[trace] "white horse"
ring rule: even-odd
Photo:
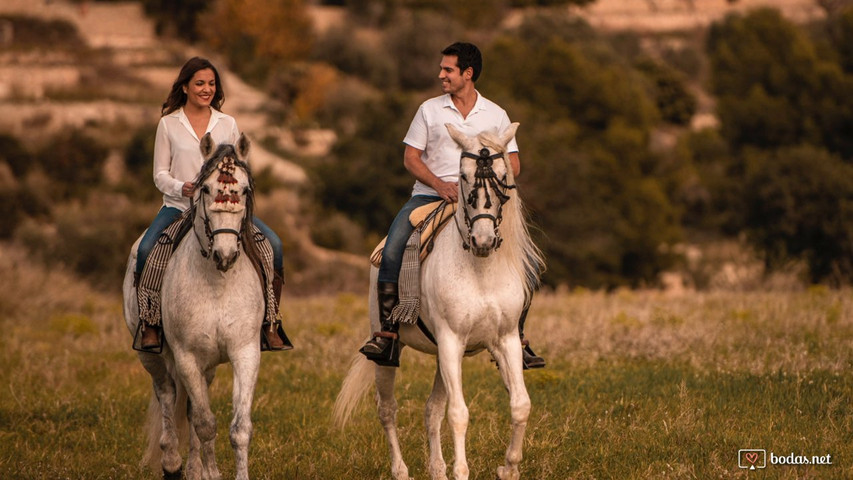
[[[429,470],[432,479],[446,479],[446,467],[440,444],[440,428],[446,411],[454,442],[453,476],[458,480],[470,478],[464,445],[469,413],[462,392],[462,357],[487,349],[496,361],[510,398],[511,434],[503,465],[496,470],[500,480],[518,479],[523,438],[531,406],[522,373],[522,350],[517,323],[526,300],[532,293],[532,278],[544,266],[540,252],[530,239],[505,147],[513,137],[519,124],[515,123],[500,134],[483,133],[470,138],[447,124],[450,135],[464,149],[460,163],[459,188],[460,205],[454,219],[456,225],[447,227],[437,236],[432,253],[423,263],[421,271],[421,318],[435,340],[434,344],[416,325],[400,325],[400,344],[437,356],[437,368],[432,392],[426,404],[425,420],[430,449]],[[334,414],[339,425],[345,425],[359,400],[369,389],[371,373],[375,375],[376,395],[379,417],[386,434],[390,451],[392,475],[397,480],[408,480],[408,469],[402,458],[396,427],[395,368],[379,366],[359,354],[355,358],[336,402]],[[372,332],[379,329],[376,281],[378,273],[375,267],[371,269],[370,313]]]
[[[154,381],[148,420],[149,447],[144,459],[155,469],[159,462],[165,478],[181,478],[181,455],[179,451],[179,433],[185,434],[187,415],[190,421],[189,451],[186,472],[187,479],[221,479],[215,460],[216,419],[210,408],[208,388],[214,377],[217,365],[229,361],[233,367],[233,418],[230,429],[230,439],[236,455],[236,479],[248,479],[248,449],[252,434],[251,409],[260,360],[260,333],[265,311],[265,298],[253,262],[257,255],[252,230],[252,181],[246,160],[250,142],[242,134],[236,145],[215,145],[209,134],[201,139],[201,151],[206,161],[198,178],[194,199],[193,226],[172,255],[162,281],[162,324],[165,341],[161,355],[144,352],[138,353],[139,359]],[[132,336],[136,331],[139,320],[136,292],[132,279],[139,239],[131,250],[123,286],[125,320]]]

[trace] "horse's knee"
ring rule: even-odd
[[[526,397],[511,402],[510,409],[511,407],[511,416],[513,424],[527,423],[531,409],[531,403],[529,397],[525,396]]]
[[[469,417],[469,412],[467,407],[463,404],[449,407],[447,416],[449,424],[457,433],[460,431],[464,432],[467,428]]]
[[[245,446],[249,445],[253,431],[253,427],[250,420],[238,419],[232,425],[230,431],[230,440],[233,448],[245,447]]]
[[[193,412],[199,415],[194,415],[193,424],[196,434],[201,442],[204,443],[213,440],[216,435],[216,423],[214,415],[210,412],[200,413],[202,412]]]

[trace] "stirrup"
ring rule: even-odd
[[[523,368],[524,370],[540,368],[544,368],[546,365],[545,359],[535,354],[529,345],[529,341],[525,340],[522,340],[522,354]]]
[[[276,321],[276,330],[275,332],[281,340],[283,346],[279,348],[275,348],[270,344],[268,334],[269,336],[269,328],[270,324],[267,322],[263,322],[261,330],[261,351],[285,351],[292,350],[294,347],[283,330],[282,321]]]
[[[400,349],[398,333],[387,331],[373,332],[373,337],[367,344],[377,345],[374,340],[378,337],[390,340],[379,353],[365,351],[366,344],[358,351],[366,356],[369,360],[374,361],[378,366],[399,367]]]
[[[132,344],[132,348],[137,351],[154,354],[158,354],[162,353],[163,347],[165,341],[162,327],[156,328],[159,340],[159,345],[156,347],[142,348],[142,333],[144,320],[140,320],[137,327]]]

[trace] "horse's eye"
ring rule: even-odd
[[[462,174],[461,175],[461,179],[467,183],[468,181],[467,177],[464,173]]]
[[[210,193],[210,189],[208,185],[204,184],[206,185],[202,185],[201,190],[203,193],[208,194]]]

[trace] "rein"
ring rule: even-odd
[[[467,229],[467,236],[456,219],[455,223],[460,234],[463,239],[462,245],[465,250],[470,250],[471,229],[475,221],[484,218],[489,219],[493,222],[495,234],[497,239],[495,250],[499,248],[502,242],[499,229],[502,218],[502,206],[511,198],[505,191],[515,189],[517,185],[510,185],[498,178],[492,167],[494,160],[504,156],[503,151],[491,155],[488,148],[483,147],[477,154],[465,151],[462,152],[461,157],[476,160],[477,166],[474,183],[466,201],[467,205],[477,208],[479,190],[483,188],[485,195],[485,201],[484,208],[491,208],[492,204],[490,190],[494,192],[500,202],[497,217],[487,213],[482,213],[471,217],[467,207],[463,208],[465,222]]]

